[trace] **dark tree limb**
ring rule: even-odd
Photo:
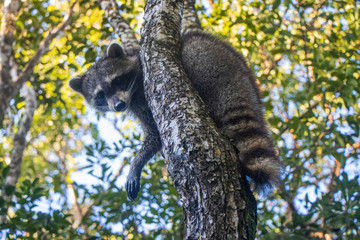
[[[141,46],[141,60],[143,64],[145,93],[160,133],[163,145],[163,151],[168,158],[167,168],[177,190],[180,194],[184,211],[187,236],[186,239],[253,239],[255,235],[256,223],[256,203],[242,172],[237,156],[233,147],[217,130],[204,105],[194,90],[181,65],[179,48],[180,44],[180,19],[182,0],[148,0],[145,8],[144,23],[141,33],[142,37]]]
[[[128,55],[133,56],[137,55],[139,53],[140,47],[134,31],[131,29],[127,21],[121,16],[119,14],[116,3],[114,0],[100,0],[100,5],[103,10],[104,10],[105,14],[106,17],[116,33],[118,34],[123,44]]]
[[[198,30],[202,30],[201,24],[196,12],[195,5],[194,7],[195,1],[196,0],[184,0],[184,3],[182,23],[181,29],[182,33],[185,33],[191,31]]]

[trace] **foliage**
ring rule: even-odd
[[[230,41],[248,60],[262,88],[267,118],[285,167],[284,184],[269,197],[259,196],[258,239],[357,239],[360,230],[359,157],[360,139],[359,88],[360,52],[359,1],[338,1],[308,0],[302,1],[276,0],[232,1],[214,1],[213,7],[206,1],[198,8],[204,29]],[[66,83],[70,76],[83,72],[96,57],[112,37],[116,37],[96,1],[80,1],[76,8],[72,23],[63,36],[52,43],[50,51],[42,57],[33,74],[30,84],[37,93],[38,108],[35,114],[23,161],[21,176],[16,189],[6,189],[3,181],[9,170],[5,163],[9,162],[12,146],[12,139],[18,128],[19,119],[26,103],[18,95],[11,103],[9,116],[4,122],[4,129],[0,130],[0,153],[1,191],[11,191],[15,192],[8,223],[1,226],[8,238],[89,239],[117,237],[121,239],[181,239],[184,231],[179,197],[172,186],[162,160],[158,156],[148,165],[143,173],[141,196],[133,203],[127,200],[123,187],[128,165],[139,147],[141,136],[133,119],[111,114],[104,116],[85,110],[82,99],[69,90]],[[68,1],[34,1],[22,1],[15,39],[14,54],[22,67],[33,54],[46,31],[61,21],[64,12],[69,5]],[[143,1],[122,1],[122,10],[131,21],[131,26],[138,30],[141,24]],[[1,197],[0,208],[5,204]]]
[[[36,202],[45,196],[44,188],[39,185],[39,179],[35,178],[32,182],[28,179],[23,180],[16,189],[11,186],[6,186],[2,180],[1,185],[1,190],[6,192],[8,194],[14,194],[16,197],[16,201],[12,201],[7,203],[14,208],[14,212],[12,214],[11,220],[2,225],[0,229],[7,229],[6,233],[6,237],[11,239],[14,238],[29,237],[30,239],[43,238],[47,238],[48,235],[55,235],[64,239],[68,236],[75,236],[75,231],[71,227],[71,222],[68,221],[69,215],[65,214],[61,211],[57,210],[52,211],[49,213],[43,213],[34,210],[37,206]],[[3,181],[8,174],[10,169],[1,162],[0,165],[1,177]],[[0,206],[4,211],[5,200],[0,196]],[[4,215],[4,212],[0,213]]]

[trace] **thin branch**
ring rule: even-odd
[[[101,193],[99,197],[85,208],[83,215],[83,217],[85,217],[89,215],[93,207],[94,206],[100,203],[102,199],[106,192],[105,191]],[[125,161],[124,160],[118,171],[110,182],[109,187],[113,186],[116,181],[117,180],[120,175],[121,177],[124,167],[127,165]]]
[[[327,186],[327,191],[330,193],[334,193],[334,192],[336,189],[336,181],[340,175],[341,165],[340,160],[339,162],[336,158],[335,160],[335,163],[333,167],[331,169],[331,178],[330,182]],[[329,202],[333,201],[334,195],[335,194],[330,194],[330,197]]]
[[[140,47],[134,31],[130,27],[128,23],[123,17],[119,15],[119,11],[118,11],[116,2],[113,0],[99,0],[100,5],[103,10],[104,10],[105,14],[106,17],[116,33],[118,34],[121,40],[125,47],[127,54],[131,56],[135,56],[139,53]]]
[[[285,214],[287,217],[287,219],[283,222],[282,226],[285,228],[288,223],[292,222],[292,217],[294,212],[297,212],[296,205],[295,207],[294,199],[296,195],[295,193],[291,194],[289,193],[292,191],[288,191],[285,189],[285,185],[283,182],[279,187],[279,191],[286,202],[287,204],[287,206]]]
[[[8,75],[6,82],[3,77],[1,77],[0,86],[0,124],[2,123],[5,115],[5,113],[11,99],[14,98],[19,91],[24,82],[28,81],[31,75],[34,68],[40,59],[49,49],[49,47],[53,39],[59,36],[70,23],[73,12],[74,5],[78,2],[76,0],[70,7],[62,22],[60,23],[58,27],[50,29],[47,33],[45,38],[41,42],[36,52],[22,70],[19,74],[17,80],[14,82],[10,82],[10,68],[8,68]],[[11,44],[11,49],[4,52],[1,48],[1,54],[0,58],[6,58],[10,59],[12,48]],[[0,71],[4,69],[4,65],[0,67]],[[16,18],[16,15],[12,16]]]
[[[303,118],[310,112],[319,105],[320,102],[315,102],[314,104],[309,107],[307,111],[300,115],[298,119],[299,119],[299,120]],[[287,131],[289,127],[288,125],[287,125],[286,124],[285,129],[284,127],[280,133],[281,136],[285,131]]]
[[[83,217],[82,209],[78,201],[78,200],[74,186],[72,183],[68,183],[67,186],[67,187],[70,191],[72,194],[74,198],[74,205],[73,207],[75,220],[73,226],[76,229],[81,225]],[[84,227],[84,231],[87,231],[86,227],[85,229]]]
[[[73,9],[75,5],[77,2],[77,0],[75,2],[71,4],[67,13],[64,17],[62,23],[61,21],[60,25],[55,28],[50,29],[47,33],[47,35],[41,42],[36,52],[25,66],[19,75],[19,76],[15,83],[15,87],[18,89],[21,87],[24,82],[28,80],[34,68],[38,62],[41,57],[49,50],[49,47],[52,41],[62,33],[63,33],[66,27],[70,24],[73,13]]]
[[[75,188],[73,182],[67,180],[69,176],[69,171],[66,162],[66,158],[67,146],[55,151],[60,163],[61,169],[60,169],[62,181],[66,183],[66,189],[63,189],[63,195],[66,199],[67,198],[66,196],[71,193],[73,195],[74,199],[73,209],[72,209],[74,213],[74,221],[73,226],[76,230],[80,225],[83,229],[85,234],[86,235],[88,231],[88,225],[82,223],[83,215],[83,213],[81,205],[79,204]]]

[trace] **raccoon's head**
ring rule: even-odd
[[[142,75],[137,56],[132,57],[125,54],[121,46],[118,43],[114,42],[108,46],[105,57],[99,60],[91,66],[85,74],[70,79],[69,84],[70,88],[79,93],[85,98],[89,105],[102,112],[111,111],[117,112],[124,111],[129,108],[135,91],[142,85]]]

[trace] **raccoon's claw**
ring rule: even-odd
[[[128,198],[132,201],[134,201],[137,197],[140,190],[140,176],[136,175],[138,174],[129,173],[125,186],[128,196]]]

